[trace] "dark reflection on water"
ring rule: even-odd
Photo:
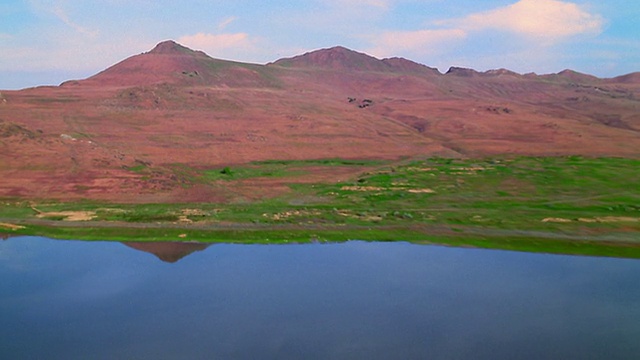
[[[211,244],[197,243],[175,242],[123,242],[121,243],[132,248],[138,250],[153,254],[161,260],[169,263],[173,263],[194,252],[206,249]]]
[[[193,252],[172,264],[115,243],[74,242],[22,237],[0,242],[0,358],[15,359],[314,359],[640,359],[640,261],[547,255],[389,243],[350,242],[345,244],[269,246],[220,244],[209,248],[175,249],[160,248],[144,249],[170,261]]]

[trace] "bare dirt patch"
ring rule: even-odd
[[[545,218],[541,221],[543,222],[562,223],[568,223],[572,222],[572,220],[563,218],[549,217],[550,218]]]
[[[406,191],[410,193],[435,193],[435,191],[431,189],[427,188],[417,189],[408,189],[401,187],[393,187],[389,188],[370,186],[343,186],[340,190],[349,191],[365,192],[376,191],[386,191],[384,190],[398,191],[396,190]]]
[[[14,231],[18,230],[23,229],[26,227],[24,226],[7,223],[0,223],[0,229],[6,229]]]
[[[382,187],[366,186],[344,186],[340,189],[346,191],[348,191],[368,192],[369,191],[381,191],[386,190],[386,189]]]
[[[39,212],[36,216],[39,218],[62,218],[61,221],[68,221],[72,222],[79,221],[88,221],[92,220],[97,217],[95,211],[62,211],[60,212]]]
[[[622,222],[640,222],[640,218],[628,217],[623,217],[607,216],[605,217],[596,217],[589,219],[579,219],[579,221],[587,220],[590,222],[613,223]]]
[[[181,213],[178,217],[178,222],[187,223],[191,223],[194,221],[189,218],[190,217],[205,217],[211,215],[210,213],[201,209],[182,209]]]
[[[424,189],[409,189],[408,192],[411,193],[434,193],[436,192],[432,189],[426,188],[422,188]]]
[[[543,222],[564,223],[568,223],[576,221],[586,223],[608,223],[631,222],[640,222],[640,218],[628,217],[623,217],[607,216],[605,217],[579,218],[574,220],[563,218],[546,218],[541,221]]]
[[[320,215],[321,213],[322,212],[318,211],[296,210],[292,210],[294,211],[288,211],[277,213],[270,215],[265,213],[263,216],[264,217],[270,218],[272,220],[283,220],[294,217],[311,216]]]

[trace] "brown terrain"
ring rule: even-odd
[[[340,47],[324,49],[263,65],[218,60],[170,41],[158,44],[152,51],[129,58],[89,78],[55,86],[0,92],[0,196],[34,199],[94,199],[125,202],[165,202],[220,201],[229,199],[208,185],[186,184],[179,169],[215,169],[259,160],[344,158],[349,159],[387,159],[441,157],[478,157],[509,154],[536,155],[567,155],[640,157],[640,72],[604,80],[569,70],[549,75],[519,74],[503,69],[484,72],[452,67],[446,74],[403,58],[379,59]],[[243,196],[266,196],[278,191],[278,183],[247,183]],[[326,167],[296,181],[318,181],[350,176],[344,173],[330,173]],[[139,166],[149,170],[145,175],[135,170]]]

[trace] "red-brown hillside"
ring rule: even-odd
[[[437,69],[431,68],[406,59],[397,57],[380,60],[367,54],[361,53],[339,46],[331,48],[318,50],[310,52],[298,56],[278,60],[270,65],[288,68],[319,69],[338,71],[351,71],[389,73],[397,73],[395,74],[409,73],[427,75],[433,75],[440,74]]]
[[[271,79],[265,76],[263,66],[214,59],[200,51],[195,51],[171,41],[166,41],[160,43],[149,52],[131,57],[85,80],[71,83],[76,85],[80,84],[92,86],[133,86],[163,84],[174,84],[182,86],[214,84],[218,86],[242,86],[257,87],[273,85]]]
[[[91,198],[124,201],[165,201],[226,200],[227,196],[210,187],[197,185],[183,186],[189,179],[181,175],[181,168],[210,169],[258,160],[328,158],[385,158],[440,156],[484,156],[500,154],[617,156],[640,157],[640,84],[637,73],[606,80],[570,71],[552,75],[520,75],[504,69],[481,73],[471,69],[452,68],[445,74],[403,58],[379,59],[340,47],[324,49],[263,65],[218,60],[170,41],[158,44],[153,50],[127,59],[87,79],[67,82],[63,86],[4,91],[0,94],[0,196],[43,198]],[[277,183],[242,192],[243,196],[261,196],[259,192],[277,190]],[[340,176],[326,173],[313,176]],[[135,171],[145,167],[144,175]]]

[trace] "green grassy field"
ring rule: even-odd
[[[278,197],[243,203],[142,204],[113,204],[90,202],[63,203],[43,200],[30,203],[19,199],[3,199],[0,208],[0,231],[10,234],[42,235],[59,238],[152,241],[189,240],[202,241],[286,243],[291,242],[363,240],[428,242],[461,246],[472,246],[515,250],[634,257],[640,257],[640,160],[615,158],[551,157],[519,157],[498,159],[429,159],[391,163],[334,159],[306,161],[264,161],[233,168],[188,170],[190,180],[224,189],[237,181],[276,177],[286,182],[288,177],[302,175],[308,166],[347,167],[368,169],[344,182],[306,183],[289,183],[290,191]],[[87,212],[89,221],[67,221],[73,212]]]

